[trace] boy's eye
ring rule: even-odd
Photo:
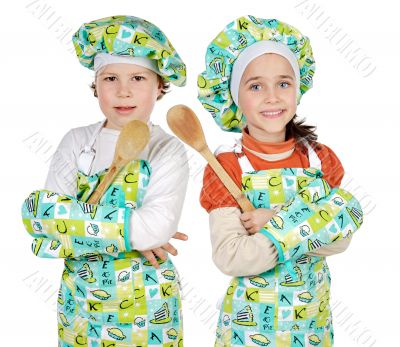
[[[137,81],[141,81],[145,79],[143,76],[134,76],[134,80]]]
[[[109,77],[105,77],[104,80],[109,81],[115,81],[116,77],[114,76],[107,76]]]

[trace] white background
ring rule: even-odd
[[[55,303],[63,261],[35,258],[30,250],[31,238],[24,230],[20,217],[20,206],[31,190],[43,188],[50,158],[61,138],[71,128],[86,125],[102,119],[102,114],[88,87],[94,75],[79,64],[72,50],[70,38],[83,22],[112,15],[129,14],[147,19],[162,28],[188,66],[187,88],[175,89],[157,104],[152,119],[169,131],[165,121],[166,111],[174,104],[185,103],[196,111],[205,129],[210,148],[214,150],[219,144],[232,142],[233,135],[221,132],[197,100],[196,75],[204,69],[205,47],[227,23],[239,16],[249,14],[264,18],[276,18],[291,24],[310,37],[317,63],[314,88],[303,97],[297,113],[318,127],[319,141],[333,148],[341,160],[346,171],[344,183],[349,182],[348,187],[361,200],[366,213],[364,224],[345,253],[329,259],[332,278],[332,299],[336,346],[398,346],[398,275],[398,198],[399,194],[398,174],[399,90],[399,53],[397,15],[392,2],[337,1],[331,2],[301,0],[250,2],[204,0],[196,2],[182,1],[118,1],[31,1],[11,1],[2,9],[0,106],[1,114],[1,148],[3,160],[1,175],[1,211],[2,229],[1,256],[0,317],[1,345],[16,346],[56,346],[57,336]],[[229,279],[218,271],[211,261],[207,214],[200,206],[198,200],[202,178],[203,158],[189,149],[191,175],[179,231],[189,233],[190,241],[177,243],[180,254],[175,260],[184,282],[186,295],[184,302],[185,346],[212,346],[217,315],[215,303],[224,292]],[[327,38],[330,26],[341,28],[340,35],[346,35],[341,44]],[[346,53],[357,49],[357,57],[350,63]],[[340,53],[340,48],[352,40],[348,50]]]

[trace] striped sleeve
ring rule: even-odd
[[[321,161],[322,167],[322,171],[324,174],[324,178],[332,188],[335,187],[339,187],[343,178],[344,174],[344,169],[339,159],[333,150],[327,146],[319,143],[320,149],[315,150],[317,154]]]
[[[203,182],[203,186],[200,195],[200,202],[202,207],[209,213],[216,208],[227,207],[239,207],[239,205],[229,192],[209,165],[207,165],[204,171]],[[230,152],[222,153],[217,156],[218,160],[237,185],[239,187],[241,187],[241,169],[235,154]]]

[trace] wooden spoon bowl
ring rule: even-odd
[[[141,153],[148,143],[150,138],[150,132],[146,123],[138,120],[132,120],[123,127],[119,135],[116,146],[113,161],[107,173],[99,185],[89,198],[88,203],[93,204],[97,204],[122,168],[130,162],[138,158],[139,154]]]
[[[208,147],[200,121],[194,112],[188,107],[184,105],[175,105],[167,113],[167,124],[177,137],[200,153],[206,160],[228,190],[238,203],[243,212],[250,211],[255,209],[251,203],[235,183],[215,157]]]

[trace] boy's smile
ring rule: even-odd
[[[107,120],[105,127],[119,130],[131,120],[136,119],[146,122],[149,120],[156,101],[161,94],[162,86],[157,74],[146,68],[139,65],[120,63],[109,64],[99,71],[96,77],[96,89],[100,107]]]
[[[135,108],[135,106],[116,106],[115,108],[117,112],[123,115],[126,114],[130,114]]]
[[[251,61],[247,66],[241,78],[239,89],[239,107],[246,118],[249,134],[260,141],[267,142],[281,142],[285,141],[286,126],[295,114],[297,106],[296,98],[297,91],[294,72],[289,62],[283,57],[277,54],[269,53],[260,56]]]

